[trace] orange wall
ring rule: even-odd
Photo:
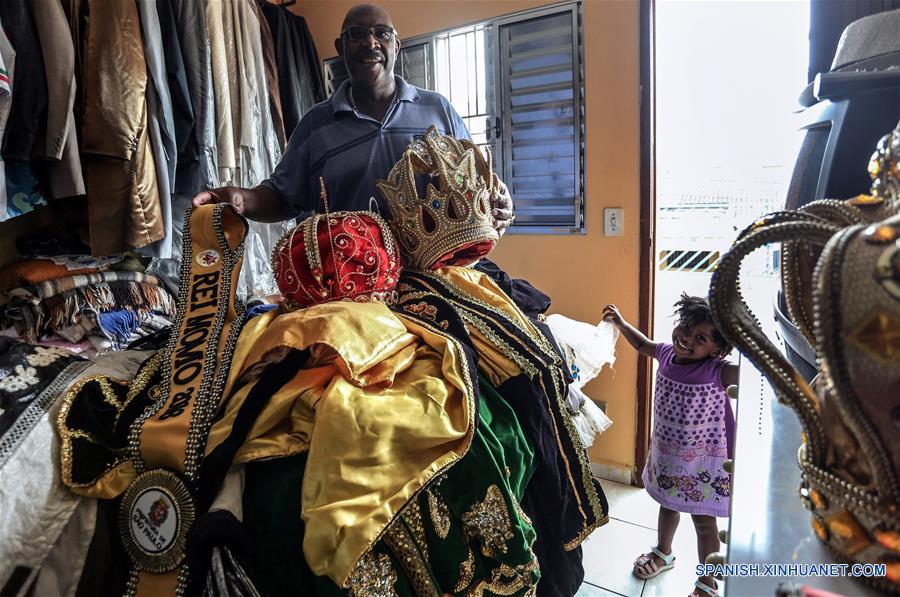
[[[639,249],[639,2],[630,0],[585,0],[583,7],[584,26],[587,234],[582,236],[506,235],[491,257],[513,276],[527,279],[554,299],[551,310],[582,321],[598,322],[604,303],[616,303],[629,320],[637,322]],[[634,466],[636,399],[636,353],[621,339],[615,371],[605,371],[585,389],[590,396],[607,402],[607,413],[615,423],[591,448],[591,460],[630,469]],[[402,39],[551,3],[537,0],[379,0],[379,4],[389,12]],[[346,11],[357,2],[341,0],[301,0],[291,9],[306,18],[322,59],[336,55],[333,44]],[[608,238],[602,234],[603,207],[624,207],[624,236]]]

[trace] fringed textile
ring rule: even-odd
[[[40,301],[36,304],[20,300],[16,300],[7,305],[6,317],[19,322],[20,332],[29,342],[36,342],[38,338],[65,328],[81,323],[85,313],[98,313],[124,309],[133,311],[142,316],[153,312],[170,317],[175,314],[176,304],[174,298],[163,288],[154,283],[127,281],[106,282],[69,290]]]

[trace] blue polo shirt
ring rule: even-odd
[[[316,105],[305,114],[292,134],[283,156],[271,177],[262,183],[276,190],[282,197],[288,212],[295,215],[303,211],[325,211],[320,199],[319,177],[324,177],[330,210],[377,210],[384,215],[390,213],[375,185],[376,180],[385,178],[414,137],[421,135],[432,125],[436,125],[440,132],[460,138],[470,138],[467,128],[448,100],[438,93],[414,87],[396,75],[397,101],[382,123],[353,109],[348,99],[349,81],[345,81],[329,99]]]

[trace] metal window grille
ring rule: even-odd
[[[449,99],[465,123],[475,143],[488,147],[496,154],[495,143],[495,75],[493,71],[492,30],[489,24],[480,24],[434,35],[433,42],[435,53],[435,89]]]
[[[524,232],[581,232],[584,228],[584,206],[583,85],[580,34],[580,4],[575,4],[559,9],[551,9],[534,16],[508,20],[498,24],[499,113],[501,117],[500,146],[502,175],[514,199],[517,218],[513,230]]]

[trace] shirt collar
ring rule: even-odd
[[[350,82],[347,78],[334,93],[332,97],[333,112],[336,114],[342,111],[347,111],[352,112],[353,110],[350,104],[348,94],[350,87]]]
[[[344,81],[332,96],[333,114],[344,111],[349,112],[354,112],[348,97],[350,87],[350,79]],[[395,74],[395,80],[397,97],[398,101],[414,102],[419,100],[420,96],[416,87],[408,84],[403,78]]]
[[[420,96],[416,87],[408,84],[403,78],[398,75],[395,75],[395,80],[397,88],[397,95],[398,101],[407,101],[411,102],[418,101]]]

